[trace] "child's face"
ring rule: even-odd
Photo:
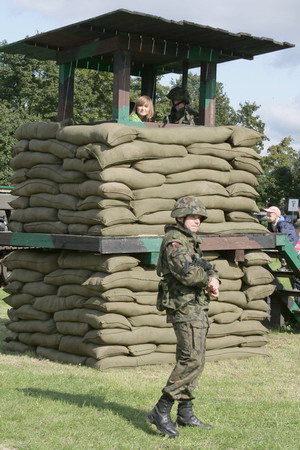
[[[148,103],[144,103],[144,104],[137,106],[137,113],[139,117],[144,118],[149,114],[149,110],[150,110]]]

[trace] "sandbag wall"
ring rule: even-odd
[[[13,209],[10,225],[12,231],[62,234],[84,234],[108,236],[163,234],[164,224],[171,223],[170,212],[176,199],[184,195],[198,195],[208,209],[208,220],[201,225],[201,234],[267,233],[252,215],[259,210],[255,202],[257,181],[256,175],[262,173],[257,153],[249,147],[261,139],[257,133],[242,127],[192,127],[160,129],[126,127],[119,124],[104,124],[92,126],[72,126],[60,128],[59,124],[32,123],[21,126],[17,131],[18,142],[14,148],[11,164],[15,171],[12,182],[16,186],[12,193],[18,197],[12,203]],[[171,362],[175,360],[175,335],[165,318],[155,307],[158,278],[153,267],[144,266],[135,256],[112,255],[108,257],[72,251],[20,250],[8,256],[5,263],[12,272],[5,289],[10,294],[6,301],[11,307],[7,348],[18,351],[32,350],[47,358],[68,362],[84,364],[101,369]],[[209,313],[211,323],[207,346],[207,359],[216,359],[264,354],[261,348],[266,342],[267,329],[260,323],[268,316],[268,307],[264,299],[274,291],[273,277],[263,266],[269,262],[266,253],[247,252],[244,264],[237,264],[221,252],[206,255],[218,268],[222,282],[219,302],[211,301]]]
[[[138,259],[129,255],[105,256],[88,252],[41,250],[16,250],[5,258],[4,263],[11,272],[4,289],[10,295],[4,299],[10,305],[7,341],[7,349],[20,352],[32,351],[43,357],[53,360],[77,364],[84,364],[102,370],[113,367],[126,367],[174,362],[176,338],[172,327],[166,323],[166,316],[156,310],[156,297],[159,280],[154,267],[142,265]],[[262,348],[267,342],[267,330],[261,323],[268,315],[268,306],[264,299],[274,291],[273,278],[270,272],[262,266],[270,262],[269,256],[260,251],[246,252],[243,265],[223,259],[216,253],[208,252],[206,256],[218,269],[221,279],[221,290],[219,300],[210,302],[209,313],[210,327],[208,335],[206,356],[208,360],[249,357],[255,355],[266,355]]]

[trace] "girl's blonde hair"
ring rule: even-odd
[[[149,96],[139,96],[136,101],[132,111],[130,114],[130,115],[137,114],[137,107],[146,104],[149,106],[149,112],[146,116],[146,120],[149,121],[151,120],[154,115],[154,108],[152,100]]]

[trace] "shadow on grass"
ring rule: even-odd
[[[148,434],[157,435],[157,433],[152,429],[145,416],[145,411],[138,408],[136,408],[116,402],[108,401],[99,394],[97,397],[93,396],[77,394],[71,394],[62,392],[32,388],[26,388],[24,389],[17,389],[20,391],[31,397],[44,397],[56,401],[68,402],[69,404],[73,404],[83,408],[86,406],[90,407],[91,406],[97,408],[100,412],[104,410],[110,411],[119,416],[122,416],[125,420],[129,422],[136,428],[138,428]]]

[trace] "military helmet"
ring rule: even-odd
[[[181,87],[177,86],[170,90],[171,91],[167,94],[167,98],[171,99],[169,100],[181,101],[185,103],[185,104],[189,104],[190,102],[190,98],[188,93],[187,90]]]
[[[185,217],[191,215],[199,215],[203,220],[207,218],[207,213],[206,209],[204,205],[198,197],[187,196],[181,198],[176,201],[173,208],[171,213],[171,217],[176,218]]]

